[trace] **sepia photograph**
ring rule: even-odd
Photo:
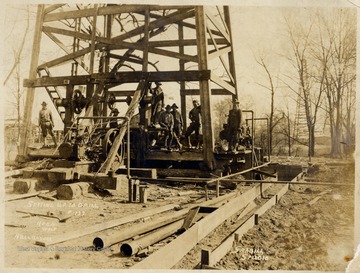
[[[357,81],[358,16],[360,1],[247,1],[180,1],[65,2],[7,1],[2,4],[1,46],[2,50],[2,148],[3,179],[0,223],[3,236],[1,271],[32,270],[36,272],[73,269],[100,270],[212,270],[304,272],[360,272],[359,184],[356,147],[358,122]]]

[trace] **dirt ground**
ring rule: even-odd
[[[325,270],[344,270],[353,253],[354,167],[352,163],[321,159],[314,163],[320,168],[307,176],[308,180],[333,183],[348,183],[353,186],[292,186],[279,202],[260,218],[259,224],[250,230],[215,267],[234,270],[244,269]],[[12,268],[128,268],[144,258],[136,257],[124,257],[120,254],[118,244],[102,251],[95,251],[91,248],[93,238],[105,232],[95,233],[45,248],[33,245],[35,240],[50,240],[53,236],[143,211],[168,204],[179,204],[183,205],[202,200],[203,191],[200,187],[186,186],[180,188],[150,185],[149,203],[145,204],[135,203],[131,204],[127,203],[127,184],[121,190],[112,192],[113,196],[90,196],[68,201],[59,200],[55,201],[45,200],[35,197],[5,203],[5,266]],[[225,238],[240,225],[234,216],[204,239],[177,264],[173,269],[193,269],[200,263],[200,250],[205,247],[213,249]],[[30,210],[36,212],[62,212],[64,216],[73,216],[64,223],[60,223],[57,219],[36,216],[28,217],[16,210]],[[6,197],[13,196],[11,192],[14,179],[6,179]],[[131,223],[105,231],[110,233],[119,232],[131,228]],[[276,159],[282,163],[297,164],[297,159]],[[153,252],[165,243],[159,243],[152,247]],[[267,201],[258,198],[257,203],[261,204]],[[146,218],[138,220],[145,222],[151,220]],[[310,204],[316,197],[318,201]]]

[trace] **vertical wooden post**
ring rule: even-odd
[[[208,186],[206,183],[205,188],[205,200],[208,201],[209,200],[208,191]]]
[[[64,134],[66,134],[71,126],[73,121],[73,112],[71,107],[65,107],[65,111],[64,128]],[[67,85],[66,88],[66,99],[70,101],[72,99],[73,91],[74,86],[72,85]]]
[[[215,168],[214,163],[214,155],[213,151],[214,145],[214,139],[212,127],[211,110],[211,103],[210,80],[199,80],[200,88],[200,98],[202,113],[201,111],[202,122],[203,144],[204,163],[211,170]],[[195,11],[196,30],[197,38],[198,64],[199,70],[208,70],[208,53],[207,46],[206,23],[205,16],[204,7],[200,6],[196,6]]]
[[[187,127],[187,118],[186,99],[186,95],[184,94],[185,90],[185,82],[181,80],[180,85],[180,100],[181,106],[180,104],[181,109],[181,113],[183,121],[183,132],[184,134]],[[179,42],[184,40],[184,28],[182,23],[181,21],[178,25],[178,34]],[[183,60],[179,60],[179,70],[181,71],[185,71],[185,61]],[[180,54],[184,54],[184,47],[181,43],[179,46],[179,52]]]
[[[230,38],[231,46],[231,52],[228,53],[228,57],[230,69],[230,73],[232,74],[234,82],[235,90],[235,95],[232,97],[236,97],[234,98],[238,99],[238,92],[236,76],[235,63],[234,58],[235,60],[233,42],[232,37],[231,24],[229,6],[224,6],[224,14],[227,30],[228,28]]]
[[[149,34],[149,30],[150,16],[150,12],[149,8],[146,8],[145,11],[144,25],[144,29],[143,48],[143,65],[142,70],[143,72],[147,72],[148,70],[148,52]]]
[[[91,44],[90,61],[90,74],[94,73],[94,65],[95,47],[95,42],[97,26],[97,18],[98,8],[98,4],[95,4],[94,7],[95,12],[93,16],[92,29]]]
[[[216,197],[219,197],[220,195],[220,182],[218,179],[216,182]]]
[[[35,95],[35,88],[30,87],[27,91],[24,113],[24,124],[22,130],[19,151],[19,160],[23,160],[26,156],[27,152],[28,140],[32,138],[30,137],[31,131],[31,124],[33,104]],[[36,22],[34,36],[32,51],[32,55],[29,76],[29,80],[35,80],[37,76],[37,68],[39,59],[42,29],[44,14],[44,5],[38,5]]]

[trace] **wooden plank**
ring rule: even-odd
[[[112,165],[118,153],[118,150],[126,133],[131,119],[134,114],[135,111],[138,106],[143,93],[145,87],[147,86],[148,82],[147,80],[142,79],[139,83],[139,84],[136,90],[128,108],[125,114],[125,117],[129,119],[128,121],[124,122],[125,126],[120,127],[118,135],[116,137],[113,142],[109,152],[106,159],[98,171],[107,174],[112,167]]]
[[[47,14],[52,12],[61,7],[65,5],[66,4],[56,4],[52,5],[48,7],[44,10],[44,14]]]
[[[44,33],[60,47],[64,51],[68,54],[72,54],[72,51],[66,46],[55,36],[52,33],[44,31]],[[75,59],[74,59],[85,71],[89,73],[89,69],[88,68],[82,60],[80,56],[79,58]]]
[[[160,17],[160,18],[155,20],[155,21],[150,22],[149,27],[149,31],[151,31],[157,28],[160,28],[165,26],[194,16],[195,13],[193,9],[188,9],[184,10],[181,10],[177,11],[165,16]],[[111,41],[120,41],[128,39],[141,34],[144,32],[144,26],[140,26],[126,33],[112,38]]]
[[[233,94],[235,94],[235,87],[233,86],[228,82],[227,82],[216,75],[212,72],[211,75],[211,80],[219,86],[227,90]]]
[[[207,25],[207,29],[210,36],[213,42],[214,46],[216,50],[219,55],[217,56],[219,57],[222,64],[232,83],[234,83],[234,78],[230,71],[229,67],[227,65],[223,57],[223,55],[229,52],[230,51],[223,52],[218,46],[215,41],[215,39],[209,27]],[[231,50],[231,47],[228,48]]]
[[[226,239],[215,249],[212,251],[207,250],[208,252],[204,257],[208,258],[203,260],[202,259],[201,264],[205,263],[206,265],[213,266],[221,260],[232,248],[234,241],[239,241],[243,235],[247,233],[255,224],[255,220],[256,216],[254,215],[260,216],[267,212],[274,204],[275,206],[277,199],[278,201],[278,196],[281,196],[287,192],[289,186],[283,186],[280,191],[263,205],[259,208],[234,232]],[[246,212],[242,213],[242,217],[252,210],[252,208]]]
[[[196,244],[227,219],[243,208],[247,206],[247,204],[256,198],[260,193],[260,186],[258,185],[243,194],[233,199],[207,216],[203,219],[195,224],[187,231],[168,244],[157,251],[147,258],[134,265],[131,269],[170,269],[186,255]],[[269,188],[268,184],[265,188]]]
[[[213,60],[217,58],[222,56],[223,55],[228,53],[231,52],[231,48],[230,46],[226,46],[224,47],[217,49],[219,50],[214,50],[209,52],[209,60]]]
[[[17,175],[21,175],[24,171],[25,170],[27,169],[25,168],[23,169],[18,169],[5,172],[5,173],[4,177],[7,178],[5,177],[9,177]]]
[[[41,191],[33,193],[22,194],[10,197],[6,197],[4,200],[5,202],[17,200],[22,199],[24,199],[37,196],[41,194],[47,193],[50,191],[48,190],[45,190]]]
[[[231,41],[229,34],[226,31],[217,20],[213,15],[208,12],[206,12],[206,15],[211,22],[217,29],[226,40],[230,43]]]
[[[91,48],[89,47],[87,48],[85,48],[78,51],[55,59],[42,64],[37,68],[41,69],[48,68],[59,65],[66,62],[73,60],[82,56],[86,54],[91,52]]]
[[[185,54],[183,54],[167,50],[156,48],[149,48],[149,52],[156,54],[165,56],[175,58],[186,61],[191,62],[197,62],[197,56],[193,56]]]
[[[276,178],[277,176],[273,174],[270,174],[270,173],[259,170],[254,170],[250,171],[253,172],[261,174],[269,177]]]
[[[184,39],[182,40],[171,40],[153,41],[149,41],[149,43],[148,45],[150,48],[155,47],[167,47],[186,46],[196,46],[197,44],[197,39]],[[226,39],[222,38],[215,38],[216,43],[219,45],[229,45],[228,41]],[[208,39],[208,44],[212,44],[214,42],[210,39]]]
[[[208,258],[208,263],[205,265],[213,266],[225,256],[232,248],[234,241],[235,237],[235,233],[233,233],[225,239],[219,246],[208,254],[209,260]],[[254,202],[251,202],[241,213],[238,217],[238,219],[240,219],[247,215],[250,212],[257,206]],[[201,261],[201,264],[203,264],[203,261]]]
[[[77,230],[72,231],[67,233],[52,237],[51,242],[39,241],[34,242],[36,245],[47,246],[52,245],[63,242],[80,237],[86,235],[104,230],[117,226],[127,223],[131,222],[150,216],[174,209],[178,205],[168,205],[156,208],[147,210],[118,219],[115,219],[110,221],[97,224],[90,226]]]
[[[115,5],[117,6],[111,5],[113,6],[108,6],[99,8],[98,16],[105,15],[117,14],[126,13],[132,13],[139,12],[143,11],[145,7],[149,8],[150,10],[175,9],[187,9],[192,7],[188,6],[182,5],[184,6],[175,5],[171,6],[151,5]],[[57,21],[59,20],[74,19],[84,17],[88,17],[92,16],[93,8],[88,9],[76,10],[48,14],[45,18],[45,22]]]

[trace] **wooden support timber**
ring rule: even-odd
[[[260,186],[256,184],[256,186],[222,206],[194,225],[184,233],[167,245],[157,251],[147,258],[133,266],[132,269],[170,269],[200,241],[205,237],[213,230],[220,225],[227,219],[248,205],[255,198],[260,195]],[[267,185],[262,189],[264,190],[271,185]]]
[[[213,250],[203,249],[201,253],[201,269],[203,265],[213,267],[232,249],[234,242],[238,242],[242,237],[247,232],[253,227],[258,224],[259,218],[262,215],[273,206],[277,204],[283,195],[289,190],[290,184],[285,184],[277,193],[264,204],[251,213],[251,216],[244,220],[240,227],[229,236],[217,247]],[[296,183],[303,175],[303,173],[301,173],[291,180],[292,183]],[[246,214],[242,215],[245,216]]]

